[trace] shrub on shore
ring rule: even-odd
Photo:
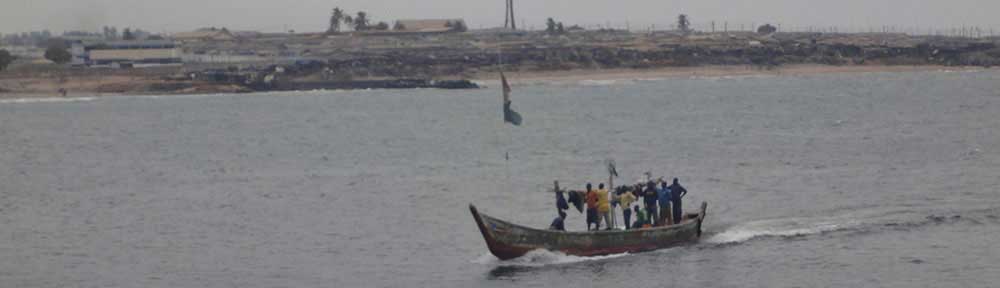
[[[15,58],[9,51],[0,49],[0,71],[1,71],[5,70],[7,66],[15,60]]]

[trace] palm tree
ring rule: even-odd
[[[329,26],[327,34],[340,32],[340,25],[344,20],[345,15],[343,10],[338,7],[333,9],[332,14],[329,20]]]
[[[366,12],[360,11],[358,11],[356,17],[353,18],[353,22],[354,28],[357,31],[361,31],[368,30],[369,28],[369,23],[370,21],[368,17]]]
[[[687,15],[685,14],[680,14],[678,17],[678,30],[679,30],[685,34],[686,34],[690,33],[691,29],[690,28],[690,20],[689,20]]]
[[[348,15],[344,15],[343,20],[342,18],[343,23],[348,25],[353,26],[354,22],[354,20],[352,16]]]
[[[552,34],[553,34],[556,32],[557,24],[554,20],[554,19],[550,17],[550,18],[547,19],[546,24],[546,32]]]

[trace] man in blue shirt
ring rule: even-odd
[[[661,182],[661,187],[657,191],[657,200],[660,207],[660,215],[658,215],[659,223],[664,226],[674,224],[670,216],[671,189],[668,188],[666,182]]]

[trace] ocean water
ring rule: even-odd
[[[3,100],[0,110],[0,287],[996,287],[1000,276],[1000,71],[985,70],[960,72],[868,73],[762,77],[707,77],[540,83],[514,86],[514,108],[524,116],[523,127],[503,126],[497,88],[469,91],[419,90],[331,91],[166,97],[100,97],[69,101]],[[552,194],[546,192],[554,179],[570,189],[607,180],[604,162],[614,158],[621,175],[615,183],[635,182],[645,172],[679,180],[690,192],[684,203],[690,211],[702,200],[709,203],[704,235],[698,243],[654,252],[583,258],[539,250],[505,262],[490,255],[466,207],[472,203],[485,213],[530,226],[545,227],[555,215]],[[583,230],[583,214],[571,211],[567,220],[568,230]]]

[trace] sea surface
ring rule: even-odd
[[[732,77],[706,77],[538,83],[514,86],[513,106],[525,119],[521,128],[501,124],[500,89],[328,91],[236,95],[101,97],[67,100],[0,100],[0,287],[998,287],[1000,275],[1000,70]],[[635,183],[647,171],[656,177],[677,178],[690,192],[684,202],[690,212],[701,201],[709,202],[704,236],[699,243],[646,253],[579,258],[541,250],[504,262],[490,255],[467,207],[474,203],[482,212],[532,227],[546,227],[555,215],[552,180],[574,189],[608,180],[605,162],[614,159],[621,175],[615,183]],[[584,230],[584,216],[572,210],[567,220],[568,230]]]

